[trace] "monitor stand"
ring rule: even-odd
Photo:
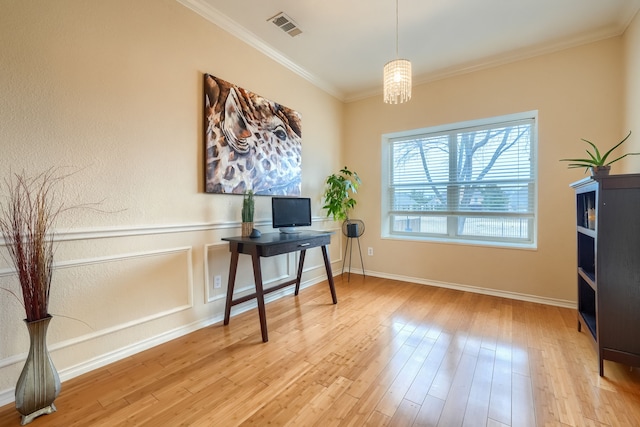
[[[283,227],[279,228],[280,233],[287,234],[295,234],[300,233],[300,230],[295,227]]]

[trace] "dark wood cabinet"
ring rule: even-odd
[[[577,262],[578,331],[584,330],[593,338],[599,361],[599,375],[604,376],[603,360],[609,360],[632,366],[640,366],[640,174],[627,174],[584,179],[571,184],[576,194]]]

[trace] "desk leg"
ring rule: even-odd
[[[252,253],[252,258],[256,291],[256,295],[263,343],[268,341],[268,337],[265,306],[264,299],[263,283],[262,279],[261,270],[260,257],[256,251],[255,247]]]
[[[306,250],[301,250],[300,252],[300,256],[297,275],[295,291],[295,295],[297,296],[298,295],[301,281],[301,278],[303,270],[304,259],[305,259]]]
[[[224,321],[224,325],[228,325],[230,318],[230,313],[233,297],[239,254],[237,250],[237,244],[231,244],[231,257],[227,290],[225,310]]]
[[[328,281],[332,297],[333,304],[337,304],[337,298],[334,283],[331,266],[326,245],[322,245],[322,250],[325,266]]]

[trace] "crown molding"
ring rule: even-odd
[[[283,54],[270,46],[257,36],[243,27],[203,0],[176,0],[176,1],[232,35],[265,55],[306,80],[335,98],[344,101],[345,95],[334,86],[328,83],[292,61]]]

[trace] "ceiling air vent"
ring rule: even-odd
[[[270,21],[288,34],[292,37],[294,37],[302,33],[302,32],[292,19],[284,13],[281,12],[267,20]]]

